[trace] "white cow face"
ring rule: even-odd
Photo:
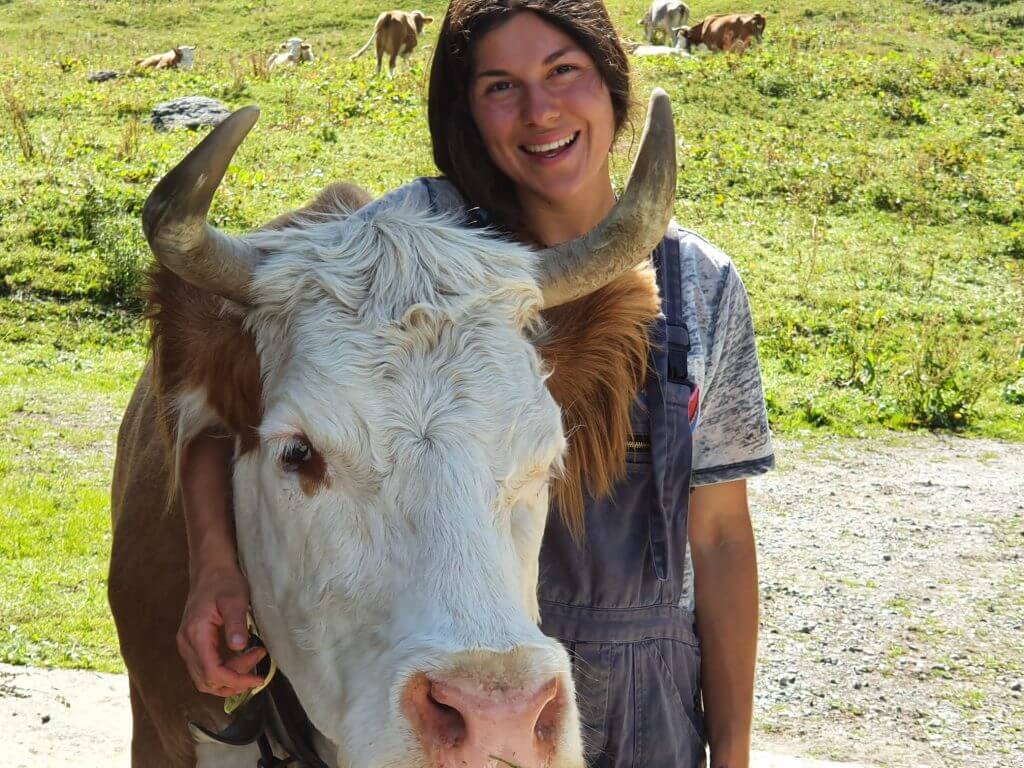
[[[251,236],[269,256],[255,272],[248,323],[256,339],[264,378],[264,414],[257,448],[236,461],[235,502],[240,554],[251,582],[254,610],[273,656],[288,675],[316,728],[337,748],[338,764],[358,768],[399,765],[425,768],[491,766],[490,754],[526,768],[583,766],[568,655],[538,630],[537,565],[548,500],[547,484],[566,447],[558,410],[545,385],[545,370],[528,337],[537,328],[540,297],[529,252],[407,209],[375,215],[372,225],[361,218]]]
[[[280,49],[283,52],[287,52],[289,56],[295,60],[299,58],[302,46],[302,39],[300,38],[294,37],[281,44]]]

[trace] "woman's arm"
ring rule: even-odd
[[[177,637],[178,649],[198,690],[221,696],[234,695],[260,684],[261,679],[250,672],[266,653],[260,648],[224,661],[228,650],[243,650],[248,640],[246,619],[249,603],[248,584],[237,563],[236,542],[232,519],[231,467],[233,448],[232,439],[219,432],[205,431],[185,445],[182,460],[182,494],[189,548],[190,591]]]
[[[746,480],[695,487],[690,498],[689,537],[695,574],[697,628],[702,647],[702,689],[711,759],[710,768],[748,768],[758,627],[758,582],[755,543],[748,509]]]

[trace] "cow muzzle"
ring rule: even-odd
[[[466,677],[419,674],[409,682],[402,697],[402,706],[427,757],[431,768],[490,768],[497,765],[511,765],[520,768],[545,768],[550,765],[566,733],[566,714],[572,692],[567,677],[549,676],[508,685]]]

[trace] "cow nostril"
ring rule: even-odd
[[[565,709],[565,700],[561,687],[557,685],[557,681],[553,681],[554,687],[550,695],[550,699],[545,703],[538,716],[534,728],[534,733],[537,739],[542,742],[553,742],[558,736],[560,732]]]
[[[434,683],[424,675],[417,675],[407,686],[403,696],[403,709],[414,729],[425,744],[444,750],[452,750],[465,743],[468,733],[468,726],[464,716],[456,707],[442,701],[444,695],[435,695]]]
[[[426,699],[428,706],[423,714],[429,722],[428,726],[433,734],[446,746],[451,747],[457,746],[465,740],[467,730],[466,721],[460,712],[455,708],[439,701],[434,697],[432,692],[428,692]]]

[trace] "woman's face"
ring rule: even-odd
[[[470,91],[471,112],[492,161],[514,182],[522,202],[535,197],[550,203],[582,202],[589,196],[606,193],[608,185],[608,156],[614,137],[614,115],[609,91],[591,57],[564,32],[530,12],[521,12],[483,36],[475,46],[475,70]]]

